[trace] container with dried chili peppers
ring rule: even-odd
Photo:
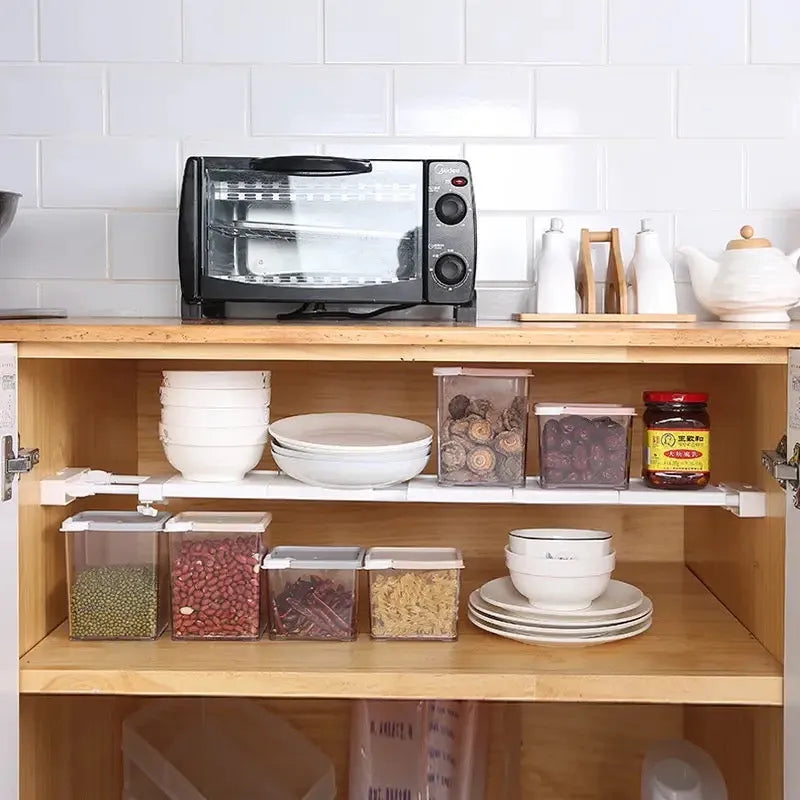
[[[363,547],[304,547],[280,546],[272,550],[264,559],[263,567],[269,574],[270,638],[280,640],[332,640],[347,641],[354,640],[357,635],[358,572],[362,567],[364,556]]]
[[[644,443],[642,471],[644,482],[652,488],[665,489],[700,489],[708,485],[710,478],[710,420],[707,408],[708,393],[650,391],[644,393]]]

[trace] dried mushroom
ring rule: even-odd
[[[523,396],[516,396],[505,407],[497,407],[487,398],[456,394],[447,405],[448,416],[440,423],[440,482],[455,484],[481,484],[485,483],[518,484],[524,480],[524,471],[527,419],[527,399]]]

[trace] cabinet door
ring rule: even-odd
[[[800,798],[800,759],[796,758],[800,750],[800,511],[795,506],[795,498],[799,496],[794,490],[786,492],[785,588],[784,704],[784,799]],[[790,456],[800,439],[800,350],[789,350],[787,422],[787,448]]]
[[[0,732],[0,799],[15,800],[19,797],[19,703],[18,678],[19,674],[18,571],[18,502],[19,488],[15,480],[11,500],[0,500],[0,598],[2,610],[0,614]],[[18,399],[17,390],[17,360],[16,345],[0,343],[0,437],[11,436],[15,453],[18,447],[17,422]],[[0,450],[0,487],[4,476],[4,457]]]

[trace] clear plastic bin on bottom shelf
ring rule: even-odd
[[[191,698],[184,700],[153,700],[123,722],[124,800],[311,800],[334,800],[336,796],[334,765],[319,749],[283,719],[251,701],[241,700]]]
[[[426,701],[356,700],[351,720],[349,797],[358,800],[400,798],[411,800],[486,800],[486,771],[489,727],[488,722],[488,704],[471,701]]]

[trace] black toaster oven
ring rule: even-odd
[[[179,259],[183,319],[224,318],[226,303],[264,302],[285,304],[286,316],[329,313],[329,305],[377,307],[362,314],[348,310],[348,316],[371,316],[384,310],[426,304],[453,306],[458,319],[475,319],[476,222],[470,167],[466,161],[394,160],[359,160],[322,156],[283,156],[266,158],[192,157],[186,161],[182,184],[179,219]]]

